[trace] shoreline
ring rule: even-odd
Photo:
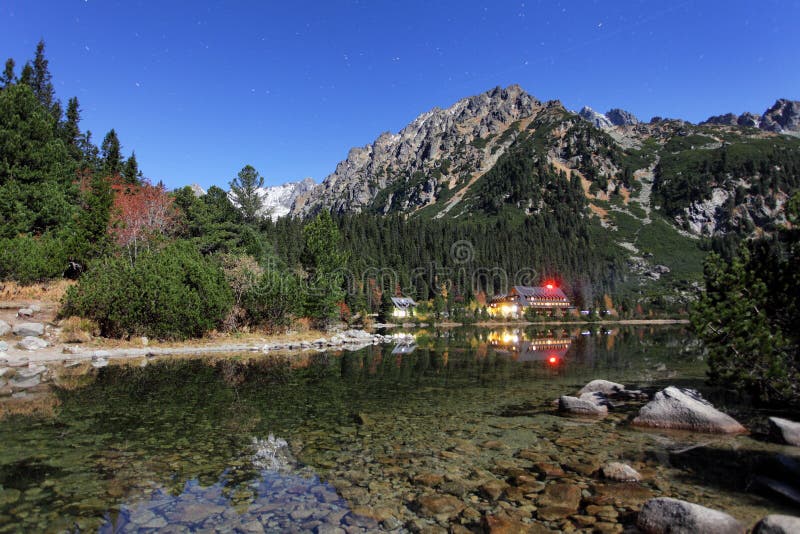
[[[203,338],[180,342],[167,342],[136,346],[120,346],[121,341],[102,338],[98,338],[87,344],[57,342],[46,348],[33,351],[20,349],[15,346],[16,338],[7,338],[8,352],[0,352],[0,360],[6,360],[5,366],[17,366],[32,363],[57,363],[171,356],[192,355],[209,355],[226,353],[301,354],[309,351],[352,350],[370,345],[395,342],[399,339],[391,336],[381,336],[371,330],[359,330],[368,336],[358,341],[342,342],[336,340],[337,332],[312,331],[272,336],[257,336],[235,343],[235,335],[229,335],[217,340]],[[505,321],[501,322],[487,321],[469,324],[457,323],[432,323],[433,328],[453,328],[466,326],[487,327],[524,327],[540,325],[601,326],[609,324],[624,325],[656,325],[689,324],[687,319],[626,319],[619,320],[591,322],[579,321],[549,321],[541,322],[519,321]],[[427,327],[415,325],[411,326],[387,324],[380,327],[388,329],[422,329]]]

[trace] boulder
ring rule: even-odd
[[[692,534],[701,532],[705,534],[743,534],[745,530],[744,525],[734,518],[726,513],[688,502],[670,498],[655,498],[646,502],[639,513],[637,523],[638,528],[648,534],[659,534],[663,533],[680,534]]]
[[[34,315],[34,311],[30,308],[20,308],[17,313],[17,317],[31,317]]]
[[[8,346],[7,342],[4,341],[0,341],[0,352],[7,352],[8,350]]]
[[[606,405],[598,404],[593,401],[570,396],[561,396],[559,399],[559,411],[570,414],[585,416],[603,416],[608,414],[608,408]]]
[[[15,377],[9,382],[12,387],[18,390],[23,389],[28,389],[37,386],[41,383],[40,375],[34,375],[34,376],[25,378],[21,377]]]
[[[773,514],[765,517],[758,522],[753,529],[753,534],[790,534],[800,532],[800,517],[784,515]]]
[[[776,417],[770,417],[769,420],[770,433],[778,442],[800,447],[800,423]]]
[[[4,321],[0,320],[0,337],[7,335],[12,330],[10,325]]]
[[[629,465],[619,462],[609,462],[602,467],[602,471],[605,478],[612,480],[623,482],[637,482],[641,480],[641,475]]]
[[[42,349],[47,347],[50,344],[46,341],[34,336],[27,336],[17,343],[17,347],[23,350],[33,351]]]
[[[585,385],[578,393],[579,397],[585,393],[592,393],[599,392],[606,396],[613,396],[616,394],[625,390],[625,386],[624,385],[601,379],[596,379]]]
[[[13,330],[13,334],[20,337],[33,336],[40,336],[44,334],[44,325],[41,323],[27,322],[15,324]]]
[[[661,428],[690,430],[698,432],[734,434],[748,432],[743,426],[731,417],[717,410],[696,391],[670,386],[656,394],[653,399],[640,410],[638,415],[631,424],[638,426]]]

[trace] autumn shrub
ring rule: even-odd
[[[70,288],[65,296],[60,316],[76,315],[94,320],[105,337],[144,336],[163,339],[181,339],[201,336],[207,331],[218,327],[232,305],[232,295],[221,270],[216,264],[205,258],[189,243],[179,242],[158,251],[145,251],[132,263],[127,257],[112,257],[96,263],[81,277],[77,286]]]

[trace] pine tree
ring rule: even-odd
[[[0,84],[3,88],[13,84],[16,79],[14,71],[15,65],[13,58],[8,58],[6,62],[2,77],[0,80]]]
[[[30,63],[26,63],[23,67],[19,79],[19,83],[31,87],[33,82],[34,74],[33,68]]]
[[[114,129],[111,129],[106,135],[101,145],[102,161],[102,172],[104,176],[110,176],[119,175],[122,170],[122,166],[121,145]]]
[[[80,148],[80,130],[79,126],[80,118],[80,107],[76,96],[69,99],[66,114],[66,119],[63,124],[62,129],[64,141],[66,142],[71,154],[76,160],[80,160],[82,156]]]
[[[138,163],[134,151],[126,161],[122,169],[122,175],[126,183],[133,184],[138,184],[142,176],[138,166]]]
[[[263,208],[263,201],[258,192],[258,189],[263,187],[264,181],[255,168],[247,164],[238,174],[236,178],[229,183],[234,203],[238,206],[241,211],[246,222],[252,224],[259,222],[262,217],[260,212]]]
[[[53,79],[49,70],[49,63],[44,54],[45,44],[43,40],[40,40],[36,48],[36,53],[34,58],[31,85],[38,100],[49,110],[53,110],[55,102],[55,94],[51,79]]]

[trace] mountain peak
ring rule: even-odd
[[[498,86],[480,94],[461,99],[446,109],[434,108],[418,116],[395,135],[386,131],[372,143],[362,147],[351,149],[346,159],[338,164],[335,171],[311,192],[298,198],[291,212],[298,215],[308,215],[323,209],[332,209],[336,211],[359,211],[378,200],[382,205],[382,212],[433,203],[442,188],[449,188],[478,170],[487,157],[486,152],[492,149],[491,157],[496,160],[513,138],[513,132],[503,136],[513,123],[531,117],[543,105],[517,84],[503,88]],[[388,191],[391,185],[401,180],[407,183],[413,182],[402,199]]]
[[[776,101],[762,116],[761,121],[761,128],[765,130],[780,133],[800,134],[800,101],[794,101],[781,98]]]

